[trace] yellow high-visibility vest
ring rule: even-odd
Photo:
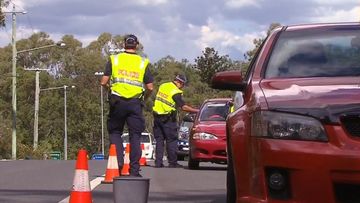
[[[168,82],[161,85],[160,86],[156,96],[155,102],[153,107],[153,111],[157,114],[162,115],[170,114],[171,112],[176,110],[175,102],[172,97],[176,94],[180,93],[181,94],[184,92],[178,88],[173,82]]]
[[[233,104],[230,108],[230,113],[234,112],[235,110],[235,106]]]
[[[112,93],[125,98],[140,98],[144,91],[144,84],[143,82],[144,76],[149,60],[140,56],[136,54],[121,53],[119,54],[110,56],[112,66],[111,85],[111,89]]]

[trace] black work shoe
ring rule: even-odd
[[[169,164],[169,166],[167,167],[172,168],[182,168],[184,167],[180,164],[176,163],[177,164]]]
[[[160,165],[156,165],[153,167],[158,168],[163,168],[165,166],[162,164]]]

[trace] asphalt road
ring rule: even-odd
[[[0,161],[0,203],[52,203],[67,202],[73,182],[75,170],[75,161],[41,160],[18,160],[16,161]],[[226,165],[221,165],[206,163],[200,163],[200,170],[190,170],[186,168],[153,168],[153,161],[148,161],[148,166],[142,167],[141,174],[145,177],[150,179],[149,197],[148,202],[153,203],[165,202],[170,203],[225,203],[226,189],[225,190],[226,174]],[[94,203],[105,203],[114,202],[113,184],[97,184],[91,192]],[[89,160],[89,179],[93,182],[103,176],[106,170],[107,160]],[[186,162],[180,162],[181,164],[186,165]],[[136,194],[136,187],[134,191]]]

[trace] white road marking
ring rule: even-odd
[[[90,185],[91,191],[96,188],[100,183],[101,185],[101,181],[105,180],[104,179],[105,174],[100,177],[95,178],[94,180],[90,181]],[[69,201],[70,196],[69,196],[64,199],[58,202],[59,203],[68,203]]]

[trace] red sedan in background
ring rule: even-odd
[[[188,161],[188,169],[199,169],[199,162],[211,162],[215,163],[226,164],[227,160],[226,147],[226,118],[230,110],[231,102],[231,98],[219,98],[217,99],[209,99],[203,102],[200,108],[200,111],[195,118],[194,123],[192,129],[190,133],[189,140],[190,151]]]
[[[279,27],[268,36],[253,59],[246,74],[242,76],[240,71],[222,72],[215,75],[212,82],[213,88],[243,92],[244,104],[239,106],[233,113],[229,114],[227,121],[228,158],[227,177],[227,203],[257,202],[266,203],[351,203],[360,202],[360,23],[338,23],[336,24],[317,24]]]

